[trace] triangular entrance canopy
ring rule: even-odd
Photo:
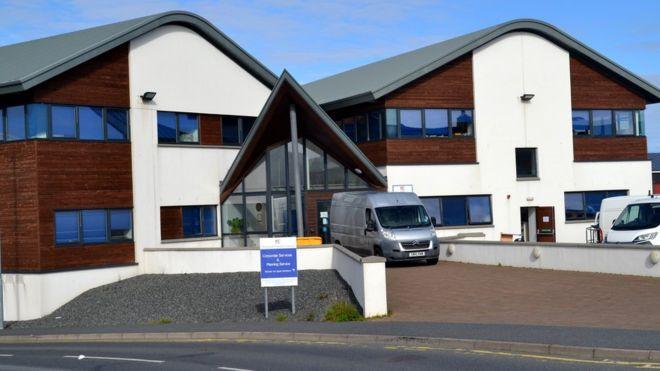
[[[346,167],[356,173],[372,188],[387,188],[387,182],[378,170],[323,110],[312,99],[287,71],[284,71],[278,81],[221,185],[221,204],[225,201],[242,180],[263,156],[268,148],[291,141],[290,118],[289,110],[291,105],[295,106],[298,126],[298,137],[309,139]]]

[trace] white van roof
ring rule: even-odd
[[[347,192],[335,193],[334,197],[345,199],[360,198],[368,199],[372,207],[383,207],[399,205],[421,205],[421,202],[416,194],[411,192],[389,192],[367,191],[362,192]]]

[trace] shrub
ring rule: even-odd
[[[283,322],[287,320],[287,316],[283,313],[278,313],[276,317],[276,321],[281,322]]]
[[[346,302],[342,301],[340,302],[336,302],[331,305],[326,312],[324,320],[326,321],[335,322],[360,321],[365,320],[353,304]]]

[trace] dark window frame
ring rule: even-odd
[[[456,195],[434,196],[420,196],[420,199],[435,199],[438,204],[438,210],[441,217],[440,223],[434,225],[434,227],[444,228],[448,229],[475,226],[489,226],[494,225],[492,203],[492,194],[470,194],[468,195]],[[463,201],[467,224],[455,225],[446,225],[443,214],[444,211],[442,201],[445,198],[463,198]],[[472,197],[487,197],[489,206],[489,216],[490,222],[476,223],[471,223],[470,221],[471,217],[468,199]]]
[[[612,189],[608,190],[600,190],[578,191],[570,191],[564,192],[564,216],[566,222],[577,221],[593,221],[593,217],[589,217],[587,209],[586,196],[587,193],[600,193],[605,192],[606,196],[603,198],[616,197],[616,195],[610,197],[609,193],[614,192],[625,193],[625,195],[629,195],[629,190],[621,189]],[[583,209],[580,211],[585,215],[581,217],[576,217],[568,218],[567,215],[566,199],[565,198],[567,194],[580,194],[582,199],[582,203]]]
[[[513,150],[515,150],[516,180],[522,180],[539,179],[538,151],[538,147],[517,147]],[[530,174],[522,174],[519,172],[518,155],[519,151],[531,151],[532,155],[531,164]]]
[[[218,237],[218,205],[187,205],[181,207],[181,224],[183,239],[190,239],[212,237]],[[184,223],[183,216],[184,215],[183,210],[187,208],[192,209],[196,208],[199,215],[200,225],[200,234],[192,235],[185,235]],[[206,208],[211,208],[214,210],[215,228],[215,233],[207,233],[205,230],[205,222],[204,209]]]
[[[255,126],[257,117],[249,116],[227,115],[221,115],[221,145],[234,147],[238,147],[242,146],[250,133]],[[235,118],[237,121],[238,139],[238,143],[225,143],[224,138],[224,120],[228,117]],[[249,119],[254,120],[250,127],[249,133],[244,133],[244,126],[243,119]]]
[[[56,248],[63,247],[80,247],[96,245],[108,245],[121,243],[134,242],[134,225],[133,208],[123,207],[114,207],[110,208],[87,208],[65,209],[55,209],[53,212],[53,243]],[[106,227],[106,240],[102,242],[83,242],[83,223],[82,212],[84,211],[105,211]],[[76,212],[78,225],[77,227],[78,233],[78,241],[63,243],[59,243],[56,239],[57,229],[56,214],[59,212]],[[130,239],[120,238],[112,238],[111,233],[111,226],[110,224],[111,216],[110,210],[130,210],[131,220],[130,228],[132,237]]]
[[[157,115],[162,112],[163,113],[169,113],[174,114],[175,120],[175,142],[161,142],[161,138],[162,137],[158,136],[158,145],[185,145],[183,146],[191,145],[199,145],[201,142],[201,123],[200,114],[192,112],[166,111],[157,111]],[[180,141],[180,124],[179,115],[195,115],[197,123],[197,130],[198,134],[197,137],[197,141]],[[158,117],[157,116],[156,126],[158,127]]]
[[[572,119],[571,122],[571,129],[574,137],[599,138],[626,137],[645,137],[647,133],[640,133],[640,115],[643,115],[644,110],[625,108],[608,109],[596,108],[572,108],[571,113],[578,111],[584,111],[588,112],[589,120],[588,126],[589,126],[589,135],[576,135],[573,126]],[[610,113],[611,129],[612,135],[594,135],[594,125],[593,112],[595,111],[609,111]],[[617,130],[616,119],[616,112],[631,112],[632,116],[633,134],[619,134]]]

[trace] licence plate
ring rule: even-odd
[[[418,257],[425,256],[426,252],[422,251],[418,252],[411,252],[409,253],[409,257]]]

